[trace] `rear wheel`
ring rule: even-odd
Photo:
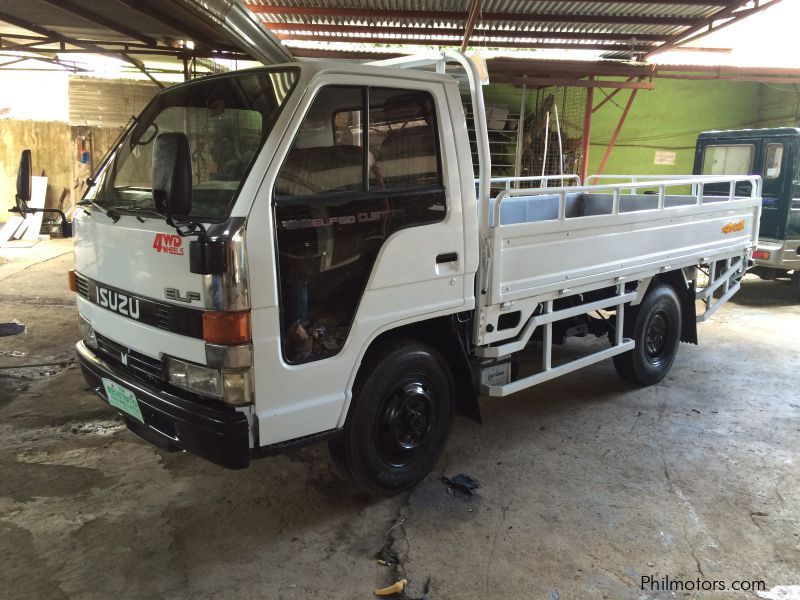
[[[670,286],[662,284],[651,290],[639,306],[633,307],[626,319],[625,328],[625,336],[633,339],[636,345],[632,350],[614,357],[613,361],[618,373],[627,380],[640,385],[652,385],[664,378],[671,368],[677,353],[681,332],[681,308],[679,299],[674,289]]]
[[[438,351],[429,345],[409,340],[394,342],[381,350],[362,365],[364,376],[356,387],[343,434],[329,443],[332,457],[356,483],[369,490],[384,495],[392,495],[407,490],[421,481],[433,468],[449,436],[453,410],[453,381],[447,363]]]

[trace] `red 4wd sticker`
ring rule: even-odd
[[[175,255],[184,255],[184,250],[182,246],[182,240],[179,235],[160,233],[156,233],[152,248],[153,247],[158,253],[167,253]]]

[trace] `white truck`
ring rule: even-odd
[[[252,458],[327,439],[333,456],[356,482],[378,493],[393,494],[412,487],[429,473],[445,445],[455,413],[480,420],[477,395],[504,396],[610,357],[623,377],[641,386],[659,382],[672,366],[680,341],[697,343],[696,325],[736,292],[757,240],[761,180],[752,176],[647,177],[530,180],[524,189],[508,187],[492,198],[486,125],[478,67],[461,53],[446,53],[435,57],[403,59],[377,64],[306,62],[230,73],[180,84],[160,92],[128,129],[97,173],[73,221],[75,270],[70,274],[84,334],[76,349],[88,384],[123,416],[131,430],[156,444],[192,452],[225,467],[244,468]],[[600,337],[589,353],[565,362],[553,353],[554,343],[589,333]],[[460,86],[464,86],[476,123],[477,187]],[[29,165],[19,176],[18,207],[24,213]],[[702,193],[709,183],[730,185],[727,197]],[[520,354],[539,356],[541,368],[514,364]]]

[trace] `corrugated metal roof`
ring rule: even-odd
[[[430,47],[460,47],[471,24],[469,46],[482,48],[485,55],[514,51],[517,56],[540,58],[629,59],[639,58],[660,47],[707,28],[709,20],[753,5],[753,0],[621,0],[606,2],[587,0],[5,0],[0,7],[0,60],[0,68],[18,63],[17,55],[27,56],[23,46],[37,41],[36,54],[23,60],[49,61],[54,68],[64,66],[63,46],[68,53],[100,51],[128,61],[128,68],[177,76],[184,66],[163,67],[164,55],[171,59],[242,58],[259,55],[261,46],[270,46],[278,55],[283,52],[272,36],[258,27],[260,21],[299,56],[354,58],[377,53],[407,52]],[[229,10],[245,16],[253,28],[238,36],[219,16]],[[476,22],[469,23],[470,10],[479,5]],[[781,0],[761,0],[759,8]],[[202,70],[214,69],[214,64],[207,60]],[[242,44],[242,37],[257,43]],[[248,6],[255,19],[241,6]]]
[[[611,2],[575,0],[484,0],[470,42],[472,46],[531,48],[588,48],[610,51],[626,57],[642,54],[694,27],[713,15],[742,4],[743,0],[690,0],[678,1],[634,0]],[[299,41],[417,44],[460,46],[472,0],[444,0],[436,2],[429,0],[248,0],[248,4],[267,26],[286,42]]]

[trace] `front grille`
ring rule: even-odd
[[[82,297],[88,300],[89,293],[88,288],[88,280],[84,277],[76,273],[77,293]]]
[[[133,319],[138,322],[174,333],[199,339],[203,339],[203,313],[202,309],[174,305],[155,300],[99,283],[84,276],[76,273],[78,295],[92,303],[126,318],[132,318],[128,312],[121,312],[111,309],[107,303],[100,303],[100,289],[116,293],[136,302],[137,314]]]
[[[142,354],[113,341],[102,335],[95,332],[97,343],[97,349],[104,359],[112,363],[119,368],[137,377],[152,381],[163,381],[163,369],[161,361]]]

